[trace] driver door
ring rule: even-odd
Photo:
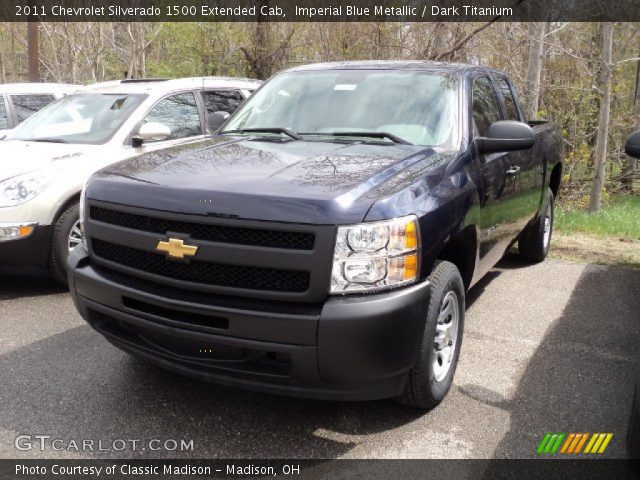
[[[498,262],[504,253],[509,221],[509,206],[508,201],[513,185],[507,182],[508,154],[504,152],[479,155],[479,179],[478,188],[480,205],[479,262],[480,275],[484,274]],[[498,100],[490,79],[485,75],[477,77],[474,81],[472,92],[472,118],[475,137],[482,137],[487,135],[489,127],[492,123],[503,119]]]

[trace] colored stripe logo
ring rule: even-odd
[[[543,438],[537,448],[537,453],[546,455],[561,454],[603,454],[614,435],[610,433],[547,433]]]

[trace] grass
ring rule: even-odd
[[[640,240],[640,196],[624,195],[612,196],[609,201],[601,207],[599,211],[593,214],[580,210],[563,209],[560,204],[556,210],[555,227],[557,232],[566,233],[576,233],[576,232],[608,237],[617,237],[632,240]]]
[[[592,263],[640,268],[640,196],[621,195],[612,197],[601,208],[597,213],[591,214],[582,210],[571,209],[558,205],[555,214],[554,234],[551,255],[556,257]]]

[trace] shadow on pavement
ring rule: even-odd
[[[537,445],[547,432],[613,432],[613,438],[603,457],[626,458],[625,436],[631,405],[634,384],[638,376],[637,362],[640,325],[640,270],[612,268],[588,265],[582,274],[561,317],[551,325],[542,342],[527,363],[513,398],[505,399],[499,394],[475,385],[466,385],[459,387],[462,393],[476,400],[508,411],[510,415],[510,429],[496,449],[495,458],[539,458],[536,452]],[[493,478],[494,471],[485,478]]]
[[[68,292],[68,288],[58,283],[48,276],[39,274],[32,275],[0,275],[0,301],[5,300],[11,300],[26,297],[31,297]]]

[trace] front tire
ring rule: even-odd
[[[66,269],[66,264],[70,249],[74,247],[81,242],[79,223],[79,204],[73,204],[66,209],[59,217],[54,225],[49,260],[48,268],[51,275],[55,280],[66,285],[67,284]]]
[[[538,263],[544,261],[549,251],[553,229],[554,213],[554,194],[548,187],[546,200],[543,206],[542,213],[535,219],[533,223],[529,224],[521,234],[518,240],[518,245],[520,256],[529,263]]]
[[[462,278],[456,266],[450,262],[442,261],[437,263],[430,277],[431,293],[424,331],[417,362],[409,372],[403,393],[398,400],[406,405],[422,409],[432,409],[440,403],[449,391],[458,362],[463,333],[465,308],[465,291]]]

